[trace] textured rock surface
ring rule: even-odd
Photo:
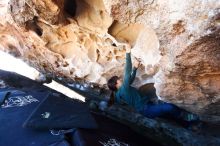
[[[152,29],[140,24],[122,24],[124,32],[121,32],[121,26],[116,25],[112,25],[113,20],[105,9],[104,3],[100,0],[86,1],[65,1],[53,1],[49,0],[33,1],[24,0],[16,1],[12,0],[10,3],[2,2],[2,8],[5,12],[0,16],[8,18],[8,20],[4,22],[1,28],[2,34],[1,32],[2,46],[3,44],[2,50],[6,51],[29,62],[33,66],[42,72],[56,76],[64,77],[72,79],[81,79],[87,81],[101,84],[105,84],[107,79],[114,74],[122,75],[125,55],[124,43],[127,42],[134,44],[141,44],[134,51],[133,56],[139,58],[144,65],[147,61],[146,58],[155,56],[151,63],[152,65],[142,67],[136,81],[136,85],[148,82],[148,78],[152,78],[152,66],[158,63],[160,58],[159,49],[159,43],[157,37]],[[128,36],[126,31],[130,32],[129,39],[121,39],[116,36],[116,39],[108,34],[108,30],[111,25],[112,35],[118,34],[122,37]],[[141,37],[147,38],[152,33],[151,41],[147,41]],[[72,5],[74,11],[70,11],[67,7]],[[33,31],[37,33],[40,37],[37,36]],[[7,12],[5,8],[10,8]],[[135,31],[139,28],[138,32]]]
[[[140,58],[142,65],[137,74],[135,85],[140,86],[146,83],[155,82],[157,93],[162,99],[176,104],[189,110],[208,116],[215,116],[214,120],[220,120],[220,115],[217,111],[220,101],[220,68],[219,64],[220,54],[219,35],[220,23],[220,0],[206,0],[208,1],[194,0],[190,1],[184,0],[128,0],[78,0],[74,1],[66,0],[0,0],[0,16],[1,20],[0,29],[0,49],[24,60],[40,71],[54,77],[62,77],[74,80],[83,80],[100,84],[105,84],[107,79],[114,74],[123,75],[124,56],[125,50],[122,44],[127,42],[133,45],[132,57]]]

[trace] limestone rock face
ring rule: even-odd
[[[155,83],[157,94],[163,100],[174,103],[188,110],[207,116],[215,116],[215,120],[219,120],[220,113],[216,111],[220,101],[220,43],[220,0],[209,0],[205,1],[197,0],[138,0],[74,0],[0,0],[0,16],[1,20],[0,29],[0,49],[22,59],[43,73],[55,77],[61,77],[73,80],[80,80],[95,83],[102,85],[106,84],[107,79],[114,75],[122,76],[125,56],[125,49],[124,45],[128,43],[132,45],[132,59],[136,58],[141,61],[141,66],[138,71],[134,85],[138,87],[147,83]]]

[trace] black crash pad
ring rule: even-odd
[[[0,91],[10,91],[11,93],[7,99],[7,104],[4,103],[0,108],[0,124],[1,122],[0,131],[0,146],[45,146],[53,144],[63,140],[63,138],[59,136],[55,136],[50,133],[50,131],[46,130],[33,130],[21,127],[23,123],[31,113],[37,106],[45,97],[48,93],[48,91],[40,91],[39,88],[34,89],[30,89],[30,88],[25,91],[19,89],[15,89],[9,88],[11,89],[0,89]]]
[[[79,128],[84,128],[93,129],[98,128],[94,119],[91,115],[88,108],[87,108],[86,104],[80,101],[65,97],[66,96],[60,96],[56,94],[51,94],[41,102],[41,103],[33,112],[24,124],[24,127],[30,127],[36,129],[58,129]]]
[[[159,144],[143,136],[138,134],[132,130],[128,127],[115,121],[101,115],[95,114],[93,114],[93,116],[97,122],[99,126],[99,128],[95,130],[83,129],[77,129],[72,135],[73,142],[72,142],[74,146],[111,146],[115,145],[114,146],[118,145],[123,146],[159,146]]]

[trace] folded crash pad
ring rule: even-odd
[[[48,93],[48,91],[38,91],[38,88],[34,89],[27,89],[27,93],[26,91],[22,91],[19,89],[0,89],[0,91],[5,92],[10,91],[10,94],[5,101],[0,107],[0,124],[1,122],[0,131],[0,146],[45,146],[53,144],[63,140],[64,139],[60,136],[55,136],[50,133],[50,131],[46,130],[34,130],[21,127],[23,123],[28,117],[31,113],[45,97]]]
[[[84,129],[76,129],[72,134],[72,144],[75,146],[118,146],[116,145],[125,146],[159,146],[159,144],[143,136],[138,134],[126,126],[108,118],[104,116],[96,114],[93,114],[93,116],[97,122],[99,126],[99,128],[94,130]]]
[[[69,98],[64,96],[60,96],[59,94],[51,94],[42,101],[40,105],[36,108],[24,124],[24,127],[26,127],[38,129],[58,129],[79,128],[86,128],[93,129],[97,128],[97,125],[94,119],[91,115],[88,108],[87,108],[86,104],[80,101]]]

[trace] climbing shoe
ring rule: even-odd
[[[194,121],[199,121],[200,120],[198,115],[192,113],[186,112],[182,112],[181,114],[181,118],[185,121],[191,122]]]

